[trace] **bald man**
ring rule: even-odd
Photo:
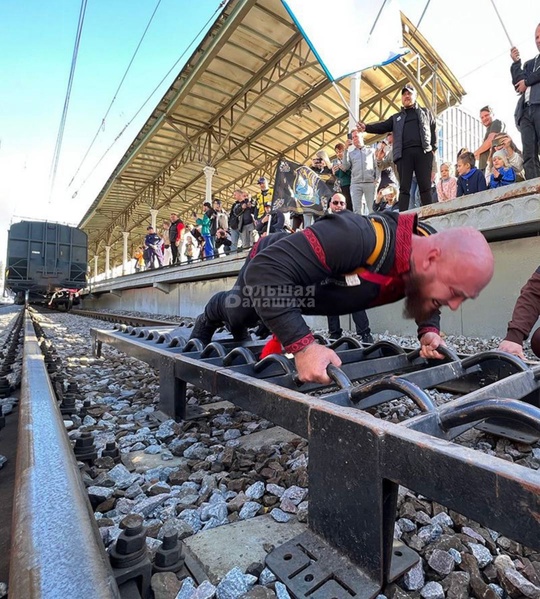
[[[444,306],[456,311],[466,299],[476,298],[493,276],[493,255],[483,235],[473,228],[457,228],[430,235],[425,226],[419,224],[415,214],[382,213],[378,215],[363,216],[347,211],[325,215],[309,228],[293,235],[271,236],[260,241],[253,249],[232,290],[216,294],[208,303],[203,314],[197,320],[192,335],[208,343],[217,328],[225,323],[237,341],[241,339],[248,327],[262,321],[281,343],[287,353],[293,354],[300,379],[307,382],[330,383],[326,370],[329,363],[340,367],[341,361],[334,351],[316,342],[302,315],[338,315],[406,299],[404,317],[416,319],[421,347],[421,355],[426,358],[443,358],[437,349],[443,343],[439,333],[439,309]]]

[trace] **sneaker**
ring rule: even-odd
[[[365,333],[361,335],[362,342],[365,344],[372,344],[374,343],[374,339],[371,333]]]
[[[198,338],[205,346],[211,342],[214,333],[218,327],[218,325],[216,325],[207,319],[204,313],[198,316],[196,320],[190,336],[190,339]]]

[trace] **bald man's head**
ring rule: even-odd
[[[428,237],[413,236],[410,262],[411,269],[406,282],[406,316],[422,320],[441,307],[446,305],[452,310],[457,310],[464,300],[476,298],[493,277],[494,261],[492,252],[484,236],[474,228],[464,227],[446,230]]]

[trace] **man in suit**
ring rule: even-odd
[[[528,61],[522,66],[519,50],[515,46],[511,50],[511,57],[513,62],[511,66],[512,81],[517,92],[521,95],[515,111],[516,126],[520,130],[522,139],[525,176],[527,180],[540,176],[539,146],[540,142],[540,54]],[[540,53],[540,23],[535,29],[535,39],[537,48]]]

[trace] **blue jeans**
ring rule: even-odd
[[[205,258],[213,258],[214,256],[214,250],[212,240],[212,236],[210,235],[203,235],[203,237],[205,241],[204,250]]]
[[[231,240],[232,244],[230,248],[231,251],[237,251],[238,247],[238,243],[240,239],[240,233],[238,230],[232,229],[230,231]]]

